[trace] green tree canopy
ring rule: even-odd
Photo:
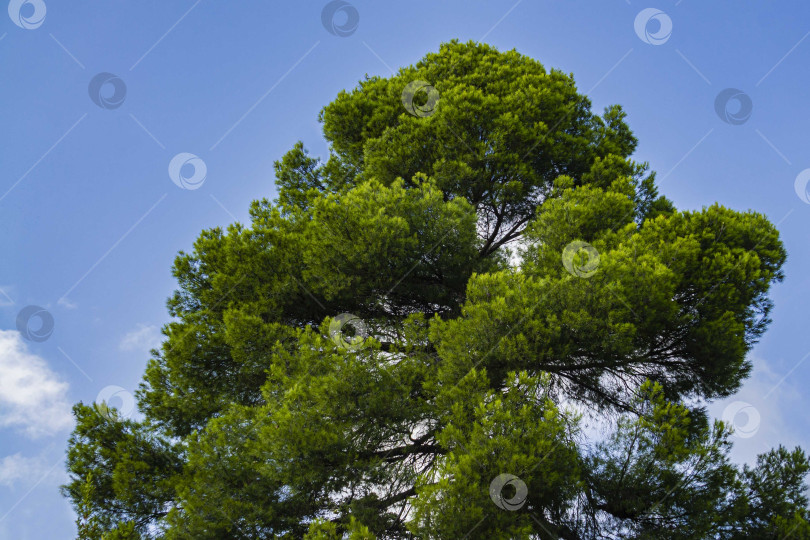
[[[180,287],[167,303],[174,320],[163,328],[165,340],[150,360],[138,396],[142,420],[124,419],[105,406],[78,404],[68,455],[70,482],[63,488],[78,510],[81,535],[87,538],[244,539],[267,538],[569,538],[810,538],[805,481],[809,461],[801,450],[775,449],[742,469],[728,461],[730,430],[694,404],[733,394],[751,370],[746,355],[769,322],[769,285],[781,279],[785,253],[774,226],[763,215],[713,206],[697,211],[679,211],[656,191],[654,172],[630,159],[637,143],[618,105],[596,114],[571,77],[516,52],[500,52],[484,44],[451,42],[389,78],[368,77],[324,108],[320,116],[330,155],[324,160],[311,157],[300,142],[276,163],[277,199],[253,202],[250,223],[203,231],[190,253],[180,253],[173,268]],[[583,414],[602,421],[607,435],[594,439],[583,429]]]

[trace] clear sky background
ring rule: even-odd
[[[34,3],[21,6],[23,20],[0,13],[0,507],[0,539],[73,538],[74,514],[56,488],[65,480],[64,455],[71,426],[70,404],[115,395],[123,407],[139,382],[151,348],[159,342],[159,327],[169,320],[164,303],[176,285],[169,271],[177,250],[188,249],[201,230],[247,219],[250,200],[275,197],[272,163],[301,139],[315,156],[327,153],[316,117],[321,107],[366,75],[387,75],[451,39],[486,41],[502,50],[513,49],[574,75],[580,90],[589,94],[597,111],[614,102],[623,105],[640,143],[635,158],[657,170],[660,189],[682,209],[698,209],[718,201],[736,210],[755,209],[777,223],[789,253],[785,281],[774,288],[773,325],[751,355],[755,371],[740,393],[709,408],[718,417],[729,414],[740,429],[733,456],[743,462],[779,443],[809,447],[810,371],[807,307],[810,303],[810,207],[795,192],[794,181],[810,164],[810,5],[803,1],[662,0],[654,4],[632,0],[388,1],[350,0],[360,18],[357,30],[344,38],[331,34],[321,22],[325,2],[192,0],[153,1],[45,0],[45,19]],[[168,174],[170,160],[183,152],[197,155],[207,168],[204,183],[191,190],[176,186]],[[17,316],[28,305],[42,306],[53,318],[52,335],[38,342],[39,317],[30,320],[28,339],[18,331]],[[735,99],[722,109],[736,125],[716,112],[715,99],[726,88],[737,88],[752,105],[750,118]],[[109,83],[92,100],[87,87],[99,72],[117,75],[118,96]],[[643,13],[639,33],[633,24],[641,11],[651,6],[659,10]],[[21,0],[12,0],[10,11],[19,15]],[[337,13],[335,25],[343,25],[346,11]],[[188,164],[181,173],[188,178],[194,169]]]

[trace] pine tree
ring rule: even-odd
[[[730,429],[693,404],[732,395],[751,371],[746,355],[768,324],[770,284],[780,280],[786,255],[775,228],[763,215],[713,206],[697,211],[680,211],[656,190],[654,172],[631,158],[637,143],[618,105],[596,114],[571,77],[514,51],[500,52],[484,44],[451,42],[389,78],[368,77],[326,106],[319,115],[330,150],[325,161],[311,156],[300,142],[275,164],[277,199],[253,202],[250,223],[203,231],[190,253],[179,253],[173,269],[180,286],[167,303],[174,320],[163,328],[165,340],[149,362],[138,396],[143,421],[126,420],[92,405],[79,404],[67,461],[72,481],[63,488],[82,517],[104,531],[166,539],[207,538],[566,538],[810,538],[805,482],[809,462],[802,450],[775,449],[742,469],[729,462]],[[607,435],[595,441],[583,428],[584,417],[602,422]]]

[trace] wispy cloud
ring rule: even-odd
[[[119,344],[119,348],[124,351],[140,351],[147,352],[153,348],[157,348],[160,344],[162,340],[162,336],[159,328],[155,325],[150,325],[138,324],[136,328],[125,335]]]
[[[754,369],[750,377],[738,392],[728,398],[712,403],[709,407],[709,411],[715,418],[723,419],[724,415],[729,416],[728,411],[741,410],[734,418],[735,428],[741,432],[731,437],[734,444],[731,456],[737,462],[753,463],[757,456],[781,444],[791,448],[797,444],[806,447],[807,439],[804,434],[803,417],[794,413],[801,409],[802,395],[798,388],[786,382],[780,386],[778,392],[769,392],[779,381],[781,375],[773,370],[766,360],[754,357],[752,361],[754,365]],[[751,406],[750,408],[733,407],[740,402]],[[746,414],[754,409],[754,417],[750,420]]]
[[[64,298],[60,298],[57,302],[57,306],[58,305],[67,309],[75,309],[79,306],[68,299],[63,297]]]
[[[20,429],[32,437],[50,435],[70,427],[73,422],[70,403],[67,398],[68,384],[60,379],[57,374],[53,372],[42,358],[28,351],[27,346],[17,331],[7,330],[0,330],[0,427],[8,427]]]
[[[22,484],[31,483],[32,479],[41,477],[45,474],[52,468],[52,464],[50,463],[41,456],[33,457],[27,457],[19,453],[0,458],[0,486],[13,487],[22,480]]]

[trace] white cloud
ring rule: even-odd
[[[21,429],[31,437],[48,435],[70,427],[73,421],[67,396],[68,384],[60,379],[49,367],[43,359],[29,352],[19,333],[11,330],[0,330],[0,427],[11,427]]]
[[[64,298],[60,298],[57,302],[57,306],[58,305],[67,309],[75,309],[79,306],[78,305],[63,297]]]
[[[125,334],[119,345],[120,349],[126,351],[141,351],[146,352],[159,346],[162,340],[162,335],[159,328],[154,325],[148,325],[138,324],[137,328]]]
[[[47,473],[51,468],[42,457],[24,457],[19,453],[4,457],[0,461],[0,486],[12,487],[20,480],[30,484],[34,479],[38,479]]]

